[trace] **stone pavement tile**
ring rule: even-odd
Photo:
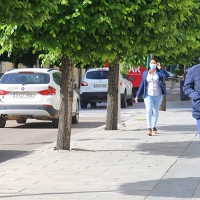
[[[196,177],[200,178],[200,172],[198,167],[193,167],[196,165],[191,165],[187,167],[187,164],[183,165],[174,164],[176,165],[174,166],[170,169],[166,175],[167,178],[172,178],[170,177],[179,178],[192,177]],[[199,166],[198,164],[197,166]]]
[[[98,179],[95,179],[91,181],[84,181],[80,182],[76,180],[75,180],[68,182],[62,183],[58,183],[58,185],[53,189],[55,190],[59,190],[63,189],[63,188],[68,190],[71,191],[77,191],[81,190],[81,191],[85,189],[88,190],[88,188],[92,190],[100,188],[103,190],[106,190],[110,183],[110,182],[105,180],[105,181],[102,180],[98,181]]]
[[[24,188],[25,190],[30,189],[33,191],[36,189],[43,189],[41,190],[46,189],[53,189],[59,185],[60,184],[57,182],[50,182],[43,180],[39,180],[34,184],[30,185],[26,185]],[[60,183],[61,185],[62,183],[62,182]]]
[[[64,197],[69,196],[69,200],[71,196],[71,192],[68,192],[68,191],[64,189],[60,190],[47,190],[49,189],[43,190],[39,189],[37,190],[24,190],[24,192],[19,194],[18,195],[22,197],[27,197],[28,200],[29,198],[30,197],[38,199],[49,199],[62,200]]]
[[[27,195],[12,194],[5,194],[1,196],[0,194],[0,199],[7,200],[37,200],[37,196]]]
[[[127,171],[131,168],[129,167],[123,167],[125,168],[117,167],[113,166],[113,167],[102,168],[98,167],[99,168],[93,167],[89,167],[87,170],[81,171],[80,175],[84,174],[89,175],[98,174],[102,174],[102,173],[106,174],[110,175],[109,174],[114,172],[117,173],[126,173],[126,171]]]
[[[124,174],[126,172],[117,172],[117,173],[113,171],[114,172],[106,172],[99,174],[98,174],[96,178],[100,178],[100,179],[108,177],[111,178],[124,178],[125,177]]]
[[[2,167],[0,170],[0,177],[6,174],[14,171],[18,169],[13,170],[12,168],[12,170],[8,169]]]
[[[76,191],[78,192],[74,191],[75,192],[64,190],[57,191],[59,190],[53,190],[49,193],[43,193],[43,194],[41,193],[38,197],[38,199],[52,199],[56,200],[69,199],[69,200],[74,199],[95,199],[97,195],[96,192],[97,191]]]
[[[18,193],[24,189],[24,187],[13,188],[11,187],[9,188],[0,188],[0,199],[1,199],[3,195],[9,193],[10,194],[14,194]]]
[[[83,174],[88,174],[92,175],[92,174],[94,175],[98,173],[104,173],[102,172],[106,171],[107,168],[96,168],[96,170],[93,166],[92,168],[90,167],[86,168],[88,169],[81,169],[74,172],[77,172],[73,174],[79,176],[81,176]],[[72,175],[72,172],[68,173],[68,170],[63,170],[65,171],[58,172],[57,175],[61,175],[66,176],[64,175],[69,174],[71,173]],[[73,171],[73,169],[70,170]]]
[[[148,191],[139,191],[138,193],[144,193],[143,194],[142,196],[135,194],[131,194],[133,193],[132,191],[128,192],[130,191],[126,191],[130,194],[117,193],[115,192],[107,192],[106,194],[106,192],[98,194],[97,198],[94,199],[97,200],[105,200],[103,199],[107,200],[105,199],[112,200],[125,200],[129,199],[134,200],[144,200],[144,197],[150,192]],[[135,190],[136,194],[137,192]]]
[[[19,179],[15,181],[12,181],[8,182],[10,181],[5,181],[5,182],[4,186],[0,187],[8,190],[10,189],[25,188],[26,186],[30,186],[36,183],[40,180],[40,177],[36,177],[38,178],[30,179],[20,179],[19,177]]]
[[[165,175],[166,171],[167,170],[153,171],[151,170],[147,175],[145,178],[145,180],[151,180],[158,179],[162,179],[164,173]]]
[[[5,181],[11,182],[15,181],[21,177],[22,176],[18,176],[18,175],[16,176],[12,175],[16,173],[8,174],[10,173],[8,173],[2,176],[1,177],[1,181],[7,180]]]
[[[144,180],[131,179],[133,180],[129,180],[129,182],[121,182],[119,186],[118,185],[118,190],[119,190],[124,193],[128,194],[131,193],[129,194],[134,194],[134,191],[152,191],[154,187],[155,187],[158,182],[158,180],[148,180],[142,179]],[[111,189],[115,189],[116,186],[110,186],[112,187],[108,187]]]
[[[132,166],[130,165],[122,165],[124,166],[118,165],[118,163],[116,164],[111,167],[106,169],[104,172],[110,172],[114,171],[119,172],[126,172],[131,170]]]
[[[120,185],[118,184],[122,182],[118,179],[111,179],[113,180],[109,179],[96,179],[96,180],[88,182],[86,186],[88,187],[86,188],[93,188],[91,189],[98,188],[96,189],[101,188],[105,190],[105,191],[108,190],[109,187],[118,185]],[[124,180],[126,180],[125,178]]]
[[[144,199],[147,200],[191,200],[191,198],[184,198],[170,197],[165,197],[161,196],[157,195],[159,196],[154,197],[156,196],[149,196],[146,198]]]
[[[135,180],[142,181],[140,180],[145,180],[149,173],[150,172],[145,171],[147,172],[142,171],[144,172],[141,171],[138,171],[138,173],[134,172],[135,173],[130,173],[128,172],[123,175],[124,176],[118,177],[116,178],[121,181],[122,180],[130,179]]]

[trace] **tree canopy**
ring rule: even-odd
[[[49,6],[39,0],[37,5],[28,1],[18,1],[14,8],[19,7],[25,11],[21,13],[28,12],[32,13],[24,16],[19,13],[15,14],[10,12],[6,13],[8,15],[7,22],[3,16],[5,22],[6,28],[2,25],[1,29],[3,29],[1,42],[4,41],[3,46],[19,46],[23,47],[28,44],[36,48],[47,49],[55,56],[64,52],[76,62],[81,62],[86,64],[100,59],[104,61],[109,58],[111,62],[118,57],[128,55],[125,57],[144,56],[151,53],[161,56],[169,57],[175,57],[182,52],[186,53],[188,48],[193,49],[199,46],[199,36],[198,31],[199,19],[199,2],[194,0],[188,1],[187,0],[175,1],[168,0],[164,2],[159,0],[149,1],[114,0],[109,2],[105,0],[99,1],[90,1],[92,0],[78,1],[71,0],[67,1],[57,1],[57,5],[53,0]],[[7,8],[13,7],[13,3],[8,3]],[[43,10],[42,9],[46,11],[42,14],[35,15]],[[8,25],[12,26],[8,29]],[[38,20],[40,24],[36,23]]]

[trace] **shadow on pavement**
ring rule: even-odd
[[[25,123],[27,124],[17,125],[14,127],[11,128],[21,128],[26,129],[26,128],[28,129],[32,128],[30,129],[45,129],[49,128],[50,129],[54,129],[51,122],[32,122],[28,123],[29,122]],[[11,127],[4,127],[6,128],[10,128]]]
[[[158,130],[160,129],[161,131],[160,132],[164,134],[166,133],[163,131],[171,132],[171,134],[173,134],[178,130],[179,133],[180,131],[184,133],[185,134],[194,134],[195,131],[197,133],[198,132],[197,127],[198,126],[190,125],[167,125],[161,126],[163,125],[159,126],[158,125]]]
[[[195,158],[200,158],[200,153],[199,155],[200,147],[200,143],[197,141],[186,142],[184,141],[170,142],[166,142],[162,141],[164,142],[159,142],[147,143],[139,145],[136,146],[136,150],[133,151],[138,152],[142,153],[140,154],[149,155],[162,155],[172,157],[170,156],[179,157],[190,159]],[[189,151],[185,151],[186,147]]]
[[[13,127],[12,128],[16,129],[14,128],[21,129],[56,129],[53,127],[51,122],[29,122],[31,123],[27,123],[22,125],[15,125],[17,126]],[[105,125],[105,120],[103,121],[102,119],[102,122],[95,121],[89,122],[81,122],[80,120],[78,124],[72,124],[72,128],[75,129],[85,128],[84,129],[87,127],[89,130],[89,128],[93,128],[100,127],[100,126]],[[4,128],[11,128],[7,126],[7,127]]]
[[[200,177],[189,177],[185,178],[170,178],[159,180],[160,179],[144,181],[132,183],[127,183],[123,184],[119,187],[119,191],[124,194],[134,196],[134,195],[146,197],[148,194],[148,197],[167,198],[171,197],[175,198],[188,199],[192,198],[194,191],[197,187],[200,181]],[[200,193],[198,193],[194,198],[200,198]],[[152,190],[151,192],[152,188],[154,188],[153,191]]]
[[[17,158],[26,156],[32,153],[34,151],[24,151],[8,150],[0,150],[0,163],[4,162],[11,159],[17,159]]]
[[[168,157],[180,157],[188,159],[199,158],[200,158],[200,153],[199,155],[200,149],[200,142],[196,141],[191,141],[185,142],[187,141],[167,142],[163,141],[163,142],[142,143],[138,145],[132,144],[132,148],[129,146],[126,150],[126,147],[125,147],[121,149],[87,149],[76,147],[77,148],[73,148],[70,150],[79,151],[86,151],[95,153],[96,152],[130,152],[139,154],[144,155],[160,155]],[[133,141],[132,139],[129,141]],[[184,150],[188,149],[187,150],[187,151]]]
[[[83,122],[79,121],[79,123],[77,124],[72,125],[72,128],[75,129],[82,128],[86,128],[87,126],[88,130],[90,128],[95,128],[99,127],[103,125],[105,125],[105,121],[99,122],[100,121]]]
[[[157,130],[158,128],[158,132],[159,134],[157,135],[162,134],[169,134],[173,135],[176,134],[176,131],[183,132],[183,134],[194,134],[194,132],[198,133],[197,126],[193,125],[160,125],[162,124],[158,125]],[[148,129],[144,128],[137,128],[137,129],[133,127],[134,128],[125,129],[127,128],[122,129],[122,131],[133,131],[133,135],[134,133],[135,132],[140,131],[144,131],[144,134],[146,134],[146,130]],[[181,133],[177,133],[179,134]]]

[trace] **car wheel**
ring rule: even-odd
[[[4,128],[6,124],[6,119],[5,119],[1,117],[0,118],[0,128]]]
[[[125,91],[123,95],[122,94],[121,103],[121,108],[126,108],[127,103],[126,100],[127,96]]]
[[[127,100],[127,104],[128,106],[132,106],[133,104],[133,94],[131,94],[131,98]]]
[[[79,103],[77,100],[76,107],[76,111],[75,116],[72,117],[72,122],[73,124],[77,124],[79,120]]]
[[[96,104],[96,102],[92,102],[89,104],[93,107],[96,107],[97,102]]]
[[[18,124],[22,124],[26,123],[27,119],[25,118],[20,119],[16,120],[16,121]]]
[[[52,124],[54,128],[58,128],[59,120],[59,118],[54,118],[56,119],[52,119]]]
[[[87,101],[81,100],[80,102],[81,108],[87,108]]]

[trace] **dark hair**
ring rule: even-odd
[[[152,61],[150,60],[155,60],[156,62],[157,63],[158,63],[158,59],[154,57],[153,57],[149,60]]]

